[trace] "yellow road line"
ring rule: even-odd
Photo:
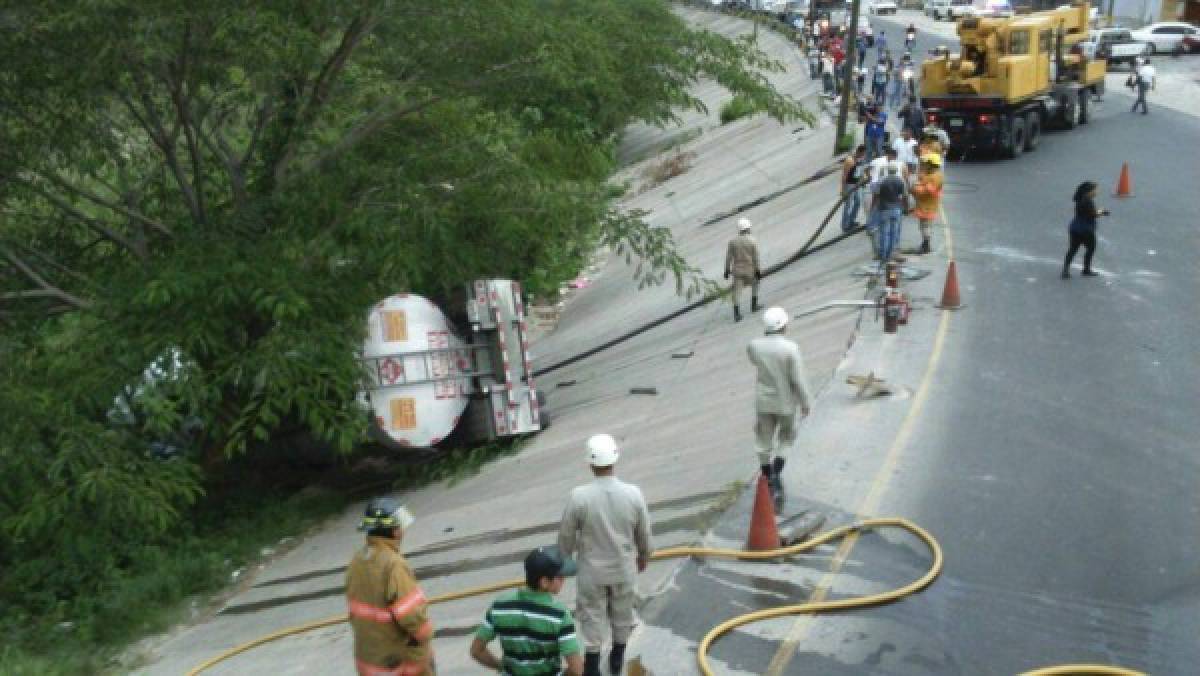
[[[854,514],[861,516],[873,514],[877,510],[901,455],[908,443],[928,397],[932,380],[941,358],[952,312],[943,309],[929,361],[910,408],[904,419],[896,436],[872,482],[870,489]],[[812,616],[798,617],[763,674],[767,676],[781,676],[807,632]],[[836,551],[828,570],[814,589],[809,602],[819,602],[825,600],[828,592],[859,538],[857,531],[846,537]],[[949,260],[954,261],[953,241],[944,210],[941,210],[944,236]]]

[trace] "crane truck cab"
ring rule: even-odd
[[[921,98],[929,123],[945,129],[951,140],[951,152],[959,157],[972,150],[998,150],[1011,158],[1037,147],[1043,127],[1052,126],[1069,129],[1088,121],[1088,106],[1093,96],[1102,93],[1106,63],[1090,59],[1077,45],[1088,38],[1088,5],[1078,2],[1068,7],[1009,18],[968,17],[957,24],[961,48],[959,54],[946,53],[923,62]]]

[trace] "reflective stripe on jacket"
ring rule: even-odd
[[[354,556],[347,570],[346,585],[348,611],[354,636],[354,650],[356,665],[359,675],[376,676],[432,676],[432,655],[429,643],[433,633],[433,626],[427,615],[427,601],[408,564],[399,551],[397,541],[388,538],[369,536],[366,544]]]

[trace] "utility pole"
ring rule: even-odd
[[[858,53],[857,44],[858,34],[857,32],[861,0],[853,0],[851,7],[851,19],[845,42],[845,52],[842,87],[842,91],[837,120],[837,128],[833,154],[837,155],[840,149],[839,145],[846,132],[848,118],[850,94],[854,89],[855,70],[860,64],[856,64],[856,58]]]

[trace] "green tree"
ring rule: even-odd
[[[0,429],[0,569],[64,547],[81,562],[58,575],[23,578],[52,591],[35,597],[45,608],[84,593],[107,571],[118,571],[128,550],[98,542],[134,544],[166,533],[215,480],[229,457],[302,435],[343,452],[363,439],[363,417],[355,405],[363,308],[399,289],[447,299],[466,281],[481,276],[515,277],[534,290],[553,290],[601,240],[641,258],[644,283],[673,276],[681,293],[700,289],[701,277],[675,251],[669,233],[613,208],[613,148],[622,127],[635,120],[666,124],[681,107],[701,107],[688,88],[709,77],[782,120],[805,114],[768,85],[761,71],[778,68],[751,44],[689,29],[662,0],[522,0],[421,2],[401,0],[128,0],[1,1],[0,130],[0,406],[6,422]],[[156,460],[146,449],[165,440],[188,450],[171,461]]]

